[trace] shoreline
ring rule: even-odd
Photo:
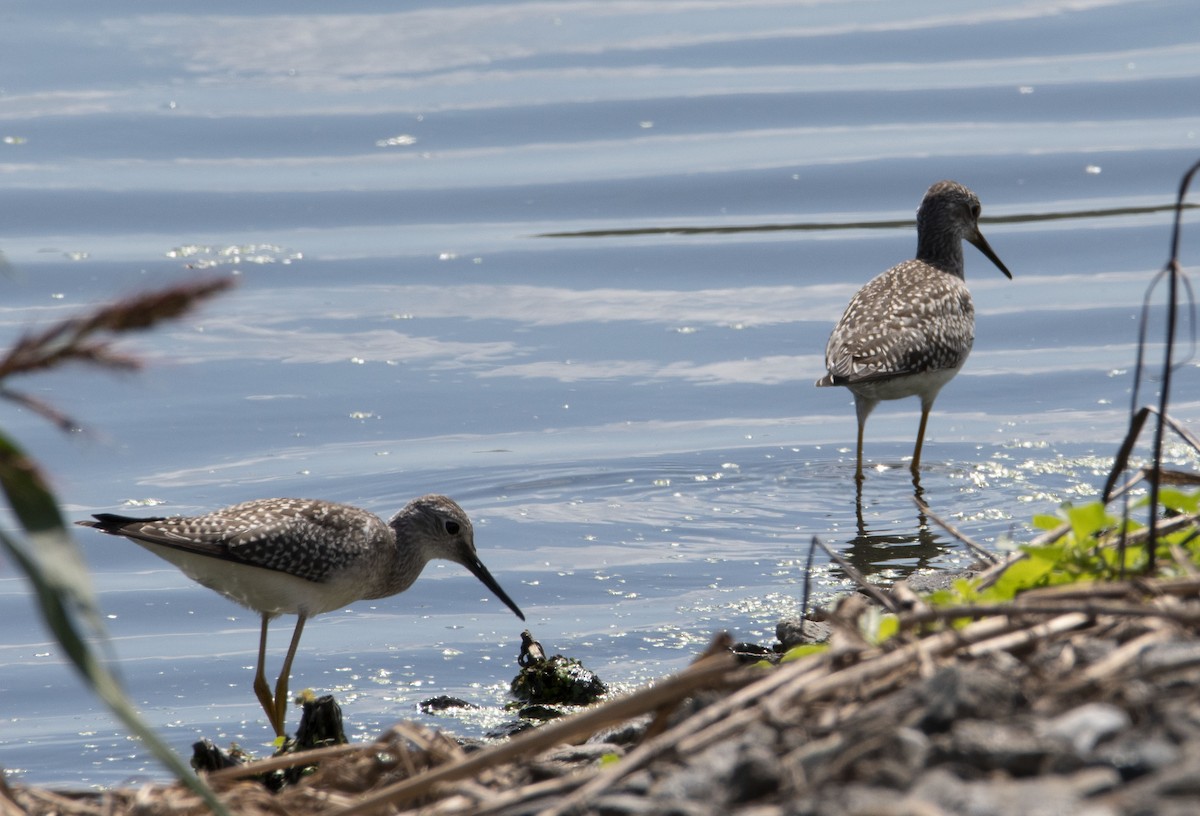
[[[1090,816],[1195,813],[1200,801],[1200,578],[1192,576],[1027,590],[1001,614],[989,614],[960,628],[944,625],[949,616],[919,604],[900,613],[900,633],[877,647],[859,637],[863,616],[877,614],[859,595],[847,596],[830,614],[830,649],[770,668],[739,665],[719,640],[694,665],[657,683],[514,736],[508,741],[469,753],[440,732],[402,722],[374,743],[324,749],[206,775],[224,803],[238,814],[301,812],[317,814],[399,813],[492,814],[751,814],[755,816],[979,813],[988,814],[1086,813]],[[204,813],[204,805],[179,784],[83,793],[56,792],[10,784],[0,789],[1,813],[15,806],[28,813]],[[271,763],[302,764],[317,755],[323,759],[315,772],[275,795],[246,777]]]

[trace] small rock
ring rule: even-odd
[[[597,762],[609,755],[624,756],[625,750],[622,746],[605,743],[586,743],[578,745],[563,745],[544,752],[538,756],[538,761],[578,764]]]
[[[946,759],[982,770],[1003,770],[1014,776],[1037,774],[1050,756],[1062,753],[1060,744],[1050,738],[1039,736],[1031,728],[1024,725],[981,720],[965,720],[955,723],[951,730]]]
[[[796,768],[803,778],[812,778],[820,774],[823,767],[834,760],[845,747],[847,740],[839,733],[834,733],[828,736],[807,742],[792,752],[789,757],[789,763]]]
[[[563,716],[563,711],[551,706],[539,705],[530,705],[519,708],[518,716],[523,719],[544,722],[560,718]]]
[[[1192,641],[1168,641],[1149,645],[1140,654],[1137,662],[1141,671],[1146,673],[1165,672],[1194,667],[1200,665],[1200,642]]]
[[[864,759],[855,769],[855,773],[861,775],[862,781],[890,788],[907,789],[925,768],[931,751],[931,742],[929,737],[918,729],[903,727],[897,729],[889,735],[872,757]]]
[[[857,783],[849,783],[831,790],[827,790],[815,796],[800,798],[797,802],[799,812],[808,816],[823,816],[851,814],[855,816],[862,814],[896,816],[916,816],[913,809],[904,807],[900,793],[893,789]],[[958,811],[938,811],[925,806],[925,812],[931,816],[962,816]]]
[[[648,793],[654,781],[653,776],[648,770],[642,769],[631,774],[622,781],[619,788],[621,792],[645,797]]]
[[[537,727],[533,721],[522,719],[512,721],[503,723],[489,730],[486,734],[487,738],[492,739],[505,739],[527,730]]]
[[[1096,749],[1091,756],[1092,760],[1104,763],[1115,769],[1127,780],[1175,766],[1180,761],[1181,751],[1176,745],[1161,735],[1149,735],[1129,733],[1120,736]]]
[[[1019,689],[1009,678],[999,672],[983,666],[949,666],[938,671],[918,688],[918,694],[925,705],[925,713],[918,726],[929,734],[943,731],[962,719],[1003,717],[1013,710],[1020,697]]]
[[[425,713],[434,713],[458,708],[469,709],[479,708],[477,706],[462,699],[445,695],[441,695],[426,700],[419,703],[420,710]]]
[[[776,639],[781,643],[778,651],[783,652],[800,645],[807,644],[822,643],[829,639],[831,629],[828,624],[809,620],[785,619],[778,622],[776,628]]]
[[[607,742],[622,745],[631,745],[641,741],[649,724],[651,717],[643,716],[629,722],[616,726],[598,731],[587,739],[588,743],[599,742]]]
[[[734,643],[730,650],[740,665],[752,665],[762,661],[777,662],[780,654],[757,644],[744,642]]]
[[[939,808],[936,812],[966,816],[1060,816],[1065,813],[1074,816],[1117,816],[1117,812],[1109,807],[1086,801],[1087,797],[1097,786],[1095,768],[1078,777],[1047,776],[1014,780],[1001,776],[975,781],[965,781],[944,770],[936,769],[923,776],[904,800],[910,807],[918,803]]]
[[[1183,757],[1179,763],[1163,770],[1159,773],[1154,781],[1154,787],[1160,795],[1175,797],[1200,797],[1200,757],[1193,755],[1197,752],[1193,749],[1192,755]]]
[[[689,759],[687,765],[674,770],[656,782],[650,793],[656,799],[677,802],[682,800],[718,804],[727,801],[726,788],[738,759],[738,744],[728,741],[721,741]]]
[[[775,752],[767,745],[744,741],[728,784],[728,800],[733,803],[751,802],[777,792],[781,786],[783,776],[781,763]]]
[[[961,579],[969,579],[978,573],[974,571],[964,570],[949,570],[932,569],[925,571],[912,573],[906,577],[905,582],[912,591],[919,594],[927,594],[938,590],[951,588],[955,582]]]
[[[535,662],[522,668],[511,684],[511,691],[517,698],[531,703],[586,705],[594,702],[607,692],[607,688],[597,675],[586,668],[577,660],[559,655]]]
[[[210,740],[206,738],[193,743],[193,755],[190,764],[195,771],[210,772],[232,767],[236,767],[246,763],[247,756],[234,746],[227,752],[217,746]]]
[[[1045,735],[1064,740],[1072,746],[1077,755],[1083,757],[1090,753],[1099,742],[1131,726],[1130,716],[1122,709],[1114,705],[1100,702],[1094,702],[1079,706],[1064,713],[1046,723],[1041,730]]]
[[[597,798],[589,810],[598,816],[647,816],[657,813],[657,805],[654,801],[638,795],[623,793],[612,793]]]

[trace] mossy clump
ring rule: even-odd
[[[546,659],[534,661],[522,668],[511,684],[511,690],[514,696],[526,703],[580,705],[587,705],[595,702],[607,692],[607,687],[596,674],[582,665],[578,660],[560,655],[555,655]]]

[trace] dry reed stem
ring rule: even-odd
[[[224,783],[303,765],[315,764],[351,754],[357,754],[378,750],[378,742],[365,745],[361,744],[334,745],[270,757],[244,764],[208,772],[205,776],[211,783]]]
[[[964,533],[935,513],[923,499],[914,495],[913,500],[921,514],[925,515],[958,541],[972,551],[976,557],[988,564],[995,564],[1001,559],[998,555],[976,542]]]
[[[1173,633],[1165,627],[1158,627],[1118,647],[1103,659],[1090,666],[1075,678],[1061,686],[1061,693],[1072,693],[1079,689],[1113,676],[1134,660],[1148,647],[1156,643],[1168,641]]]
[[[1081,612],[1070,612],[1022,630],[1008,633],[972,644],[963,650],[966,655],[975,658],[1000,651],[1008,651],[1022,647],[1052,635],[1058,634],[1082,627],[1092,619],[1091,615]]]

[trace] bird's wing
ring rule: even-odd
[[[308,500],[261,500],[237,505],[204,515],[160,518],[135,518],[109,514],[98,514],[93,521],[80,523],[108,533],[127,537],[135,541],[282,572],[310,581],[324,581],[362,556],[378,536],[391,537],[391,530],[375,515],[355,507]]]
[[[966,288],[948,276],[944,286],[926,286],[917,291],[907,291],[905,303],[898,303],[876,298],[872,287],[873,281],[855,295],[830,337],[826,351],[827,376],[818,381],[818,385],[845,385],[962,366],[973,342],[973,306]]]

